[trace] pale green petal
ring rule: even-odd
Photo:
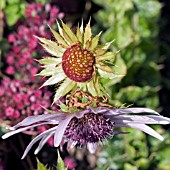
[[[105,54],[98,56],[96,56],[96,62],[108,60],[114,60],[115,58],[115,54],[112,52],[106,52]]]
[[[61,35],[54,30],[49,26],[50,29],[53,35],[59,44],[63,44],[62,45],[67,47],[68,45]]]
[[[88,92],[94,96],[98,96],[97,95],[96,89],[95,89],[93,80],[89,81],[87,84]]]
[[[102,77],[106,79],[115,79],[113,78],[123,77],[123,75],[119,75],[112,73],[107,72],[102,70],[98,68],[98,72],[100,75]]]
[[[76,84],[77,83],[73,81],[68,78],[67,77],[64,81],[56,91],[53,102],[54,103],[61,97],[65,95],[73,89]]]
[[[76,36],[68,26],[61,21],[62,23],[63,30],[64,30],[70,39],[71,39],[72,43],[77,42],[78,42],[78,40]]]
[[[92,33],[90,25],[90,19],[89,22],[86,26],[85,30],[84,35],[83,47],[85,48],[86,47],[86,43],[91,40]]]
[[[47,67],[52,66],[53,67],[62,62],[62,58],[61,58],[47,57],[39,60],[37,60],[40,64],[44,64],[45,66],[43,67]]]
[[[59,73],[51,77],[46,81],[45,82],[41,87],[47,86],[50,85],[56,84],[65,79],[66,77],[67,76],[63,73]]]

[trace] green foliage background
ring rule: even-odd
[[[124,104],[136,106],[147,107],[154,109],[158,109],[159,103],[158,93],[161,79],[158,63],[160,59],[159,53],[158,36],[158,22],[161,8],[161,4],[156,0],[92,0],[97,4],[103,8],[97,12],[94,17],[97,24],[92,28],[97,32],[104,29],[101,39],[102,42],[106,42],[115,39],[115,40],[111,47],[111,50],[116,51],[120,50],[117,56],[115,63],[116,72],[125,75],[123,79],[119,79],[112,81],[107,81],[103,82],[105,86],[109,87],[109,92],[112,98],[111,103],[114,105],[120,106]],[[167,155],[170,154],[170,147],[168,147],[170,140],[166,139],[163,143],[154,138],[150,137],[139,131],[130,129],[125,129],[131,132],[127,135],[122,135],[115,137],[111,140],[109,140],[108,144],[104,147],[103,151],[99,156],[97,170],[109,169],[118,170],[136,170],[157,169],[166,170],[170,169],[170,160]],[[169,138],[169,134],[164,131],[160,126],[155,126],[156,130],[161,133],[167,138]]]

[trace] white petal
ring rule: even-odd
[[[88,142],[87,147],[90,153],[94,154],[97,148],[98,144],[96,143],[89,143]]]
[[[54,127],[50,129],[45,131],[39,135],[34,138],[29,144],[25,150],[23,155],[21,159],[24,159],[27,154],[30,150],[33,145],[44,136],[46,136],[46,134],[50,134],[54,132],[55,131],[57,127]]]
[[[68,124],[69,124],[70,120],[74,117],[74,114],[72,114],[68,115],[63,121],[61,121],[56,130],[54,137],[54,146],[57,147],[59,146],[62,140],[63,136]]]

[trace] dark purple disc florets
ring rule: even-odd
[[[65,132],[65,135],[66,139],[70,140],[75,141],[79,144],[94,143],[101,141],[107,137],[113,135],[114,129],[114,122],[111,121],[103,115],[99,114],[87,113],[89,114],[85,114],[82,118],[73,118],[70,122]]]

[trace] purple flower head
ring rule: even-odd
[[[109,137],[119,134],[124,133],[124,132],[115,131],[117,127],[129,127],[138,129],[160,140],[164,138],[146,124],[170,124],[170,119],[162,116],[153,110],[145,108],[130,108],[122,109],[102,107],[93,108],[88,105],[85,110],[74,113],[64,113],[60,112],[53,114],[47,114],[27,117],[21,122],[14,126],[9,129],[12,131],[2,136],[3,140],[13,135],[35,127],[42,126],[48,124],[53,126],[49,129],[43,132],[34,138],[27,147],[22,157],[22,159],[25,157],[31,148],[36,142],[40,140],[39,144],[37,148],[34,153],[37,154],[41,150],[44,145],[49,139],[50,137],[54,136],[54,146],[56,147],[61,146],[65,143],[67,143],[67,148],[68,150],[77,145],[82,145],[86,144],[88,150],[93,154],[96,150],[97,146],[99,142],[105,140]],[[140,115],[140,113],[145,113],[145,115],[143,114]]]

